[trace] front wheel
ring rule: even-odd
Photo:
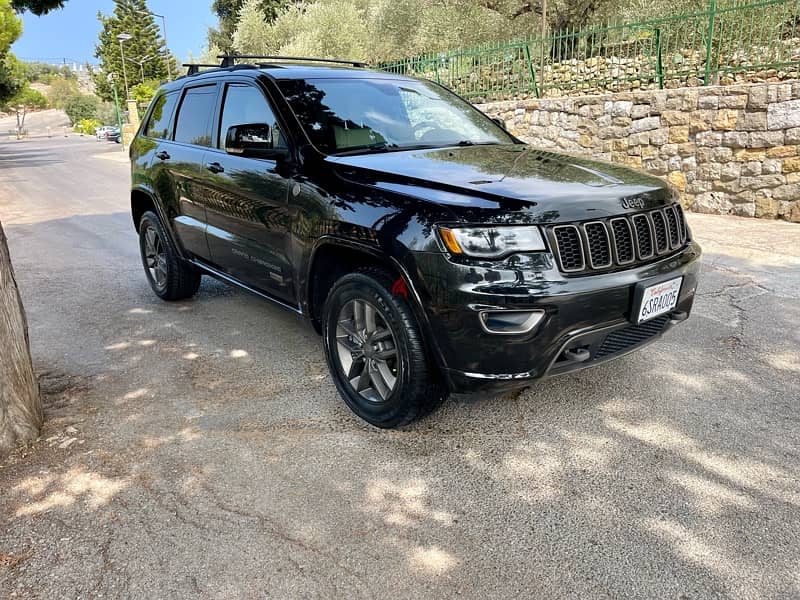
[[[393,279],[384,270],[366,269],[343,277],[334,285],[327,299],[324,311],[324,338],[326,359],[338,390],[347,404],[355,414],[373,425],[383,428],[397,427],[409,423],[435,409],[446,398],[446,389],[423,341],[421,330],[406,298],[391,293]]]

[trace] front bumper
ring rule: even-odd
[[[551,254],[515,255],[501,262],[454,262],[444,255],[436,253],[414,253],[415,271],[420,279],[417,290],[425,310],[432,340],[451,391],[467,392],[523,387],[536,379],[589,367],[623,355],[657,339],[672,326],[688,317],[694,300],[699,270],[700,246],[690,241],[683,249],[656,262],[619,272],[567,278],[556,268]],[[636,326],[631,322],[636,285],[640,283],[653,283],[679,276],[683,278],[677,305],[672,313]],[[545,310],[545,316],[535,329],[526,334],[502,335],[489,333],[481,326],[478,314],[486,310]]]

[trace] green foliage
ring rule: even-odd
[[[66,65],[58,66],[40,62],[32,62],[30,63],[24,63],[25,73],[25,77],[28,82],[39,82],[50,83],[58,79],[65,79],[76,80],[77,78],[71,69]]]
[[[74,96],[81,95],[77,81],[73,79],[62,79],[53,79],[50,85],[50,90],[48,96],[49,101],[51,106],[55,108],[63,108],[67,99]]]
[[[208,47],[215,47],[220,49],[222,53],[229,53],[234,50],[233,37],[245,0],[214,0],[211,8],[219,20],[219,26],[208,31]],[[285,7],[289,6],[289,0],[258,0],[258,10],[263,20],[270,23],[275,20]]]
[[[65,103],[63,108],[72,123],[77,123],[83,119],[93,119],[97,118],[100,103],[97,97],[88,95],[79,94],[68,98]]]
[[[0,102],[12,96],[20,90],[25,83],[24,66],[13,54],[9,53],[4,56],[0,55]]]
[[[81,134],[90,135],[94,135],[97,128],[101,127],[102,125],[101,121],[95,118],[87,118],[79,120],[74,127],[74,131]]]
[[[113,100],[113,90],[107,74],[116,73],[120,92],[124,95],[124,75],[127,71],[129,87],[142,80],[141,74],[143,68],[145,80],[166,81],[168,75],[167,62],[169,60],[172,73],[177,73],[177,65],[173,56],[166,48],[160,30],[153,16],[145,13],[148,9],[145,0],[114,0],[115,6],[113,14],[109,16],[98,13],[102,28],[95,50],[95,55],[100,61],[101,69],[92,73],[98,96],[105,100]],[[123,33],[128,34],[133,37],[124,43],[125,64],[123,70],[122,49],[117,36]],[[135,63],[154,56],[159,57],[145,62],[142,67]]]
[[[38,16],[44,15],[53,10],[61,9],[66,1],[67,0],[12,0],[11,4],[16,12],[22,12],[29,11]]]
[[[119,122],[116,108],[112,102],[101,102],[98,106],[96,119],[101,122],[102,125],[118,125]]]
[[[158,82],[154,82],[149,82],[141,83],[131,88],[131,97],[139,104],[149,104],[158,89]]]
[[[22,20],[16,16],[15,12],[8,0],[0,0],[0,57],[3,57],[8,51],[12,43],[18,39],[22,32]]]
[[[31,88],[26,84],[22,88],[0,105],[5,110],[15,111],[22,106],[25,110],[46,108],[48,104],[47,98],[37,90]]]

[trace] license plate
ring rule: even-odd
[[[636,319],[636,323],[639,324],[658,316],[672,311],[677,305],[683,277],[679,277],[644,288],[641,301],[639,305]]]

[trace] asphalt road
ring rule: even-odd
[[[800,225],[710,216],[690,216],[691,225],[705,249],[703,278],[692,318],[646,350],[590,371],[545,381],[521,393],[502,397],[454,398],[428,419],[400,431],[378,431],[353,417],[336,394],[324,363],[320,339],[290,314],[209,279],[194,300],[170,305],[157,300],[145,281],[128,212],[128,168],[117,146],[79,138],[0,142],[0,209],[29,317],[34,359],[47,395],[49,421],[39,443],[0,464],[0,597],[437,598],[449,597],[800,598]]]

